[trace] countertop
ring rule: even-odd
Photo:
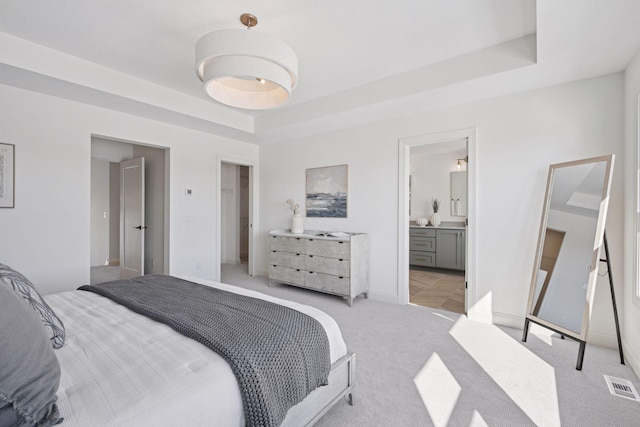
[[[410,228],[416,228],[439,229],[447,229],[464,230],[466,229],[464,221],[456,222],[458,221],[444,221],[438,226],[433,226],[429,225],[425,226],[416,225],[415,221],[410,221]]]
[[[302,233],[296,234],[290,232],[290,230],[272,230],[268,233],[272,236],[295,237],[299,237],[315,239],[330,240],[347,241],[351,240],[351,236],[362,234],[363,233],[344,232],[340,231],[336,231],[306,230]]]

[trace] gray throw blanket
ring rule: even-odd
[[[95,292],[150,318],[167,325],[184,335],[204,344],[216,352],[229,363],[238,381],[242,397],[247,426],[277,426],[281,424],[289,408],[303,400],[305,396],[318,387],[327,384],[330,367],[329,345],[325,330],[317,320],[295,310],[266,301],[216,289],[169,276],[150,275],[128,280],[122,280],[89,286],[81,286],[80,290]]]

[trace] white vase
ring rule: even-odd
[[[440,225],[441,221],[439,214],[436,212],[432,215],[431,220],[431,224],[436,227]]]
[[[291,229],[291,233],[297,234],[301,234],[304,232],[303,221],[303,217],[299,214],[295,214],[292,216]]]
[[[419,226],[425,226],[429,223],[428,222],[427,218],[419,218],[416,220],[416,224]]]

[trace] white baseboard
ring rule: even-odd
[[[587,343],[604,347],[614,348],[618,348],[617,338],[616,336],[599,332],[589,331],[587,338]]]
[[[524,323],[525,319],[524,316],[518,316],[497,312],[493,312],[492,315],[494,324],[518,329],[522,330],[524,327]],[[589,344],[611,348],[617,348],[617,337],[614,335],[593,331],[589,331],[587,341]]]
[[[399,303],[398,299],[398,295],[381,292],[369,291],[367,294],[368,298],[373,300],[385,302],[394,304],[398,304]]]
[[[623,342],[623,351],[626,365],[629,365],[636,375],[636,376],[640,377],[640,355],[634,352],[633,347],[624,341]]]
[[[525,319],[524,316],[518,316],[510,314],[502,313],[493,311],[492,315],[493,321],[492,323],[498,325],[509,327],[521,330],[524,328],[524,323]]]

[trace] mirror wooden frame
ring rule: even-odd
[[[532,322],[558,333],[563,337],[568,337],[580,342],[580,347],[576,369],[581,370],[592,307],[600,260],[600,252],[603,245],[604,234],[615,155],[602,156],[550,165],[549,169],[543,209],[533,270],[531,280],[522,341],[526,341],[529,327]],[[532,314],[534,310],[536,285],[541,264],[548,219],[555,172],[562,168],[595,163],[606,162],[606,166],[600,206],[592,249],[591,266],[589,273],[586,294],[586,302],[583,312],[581,328],[579,333]]]

